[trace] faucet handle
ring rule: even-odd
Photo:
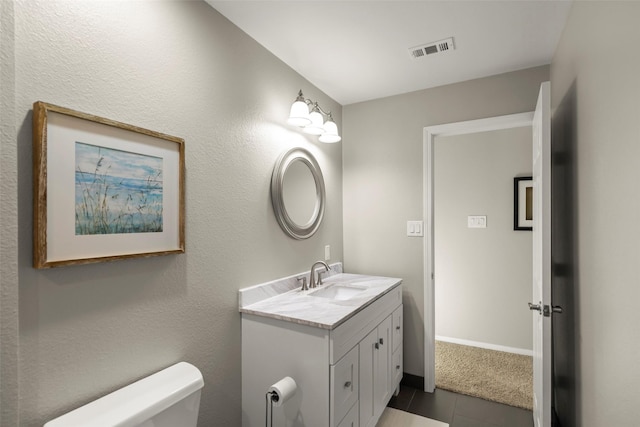
[[[307,283],[307,278],[304,276],[300,276],[302,277],[298,277],[297,280],[299,283],[302,282],[302,286],[301,290],[303,291],[307,291],[309,289]]]

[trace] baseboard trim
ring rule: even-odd
[[[499,351],[523,355],[529,356],[533,356],[533,351],[531,350],[518,348],[499,345],[481,342],[474,341],[455,338],[447,337],[436,335],[436,341],[441,341],[450,343],[470,346]]]
[[[410,387],[421,390],[424,390],[424,377],[410,374],[403,372],[403,377],[401,381],[401,385]]]

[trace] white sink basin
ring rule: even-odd
[[[368,288],[344,285],[336,284],[333,285],[324,286],[319,289],[309,293],[312,296],[325,298],[337,300],[346,300],[351,298],[359,294]]]

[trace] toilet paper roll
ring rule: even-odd
[[[271,386],[267,392],[272,393],[272,401],[274,406],[280,406],[286,401],[292,397],[296,393],[297,387],[295,382],[292,378],[287,376]]]

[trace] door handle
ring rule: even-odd
[[[541,314],[542,314],[546,317],[551,317],[549,316],[553,313],[563,314],[563,310],[561,306],[556,306],[542,305],[542,303],[536,304],[528,303],[529,309],[533,311],[537,311]]]
[[[545,305],[543,309],[543,313],[545,317],[550,317],[552,313],[556,313],[561,314],[563,313],[563,310],[561,306],[553,306]]]
[[[537,304],[533,304],[529,302],[528,305],[530,310],[534,311],[538,311],[541,315],[542,313],[542,305],[541,303]]]

